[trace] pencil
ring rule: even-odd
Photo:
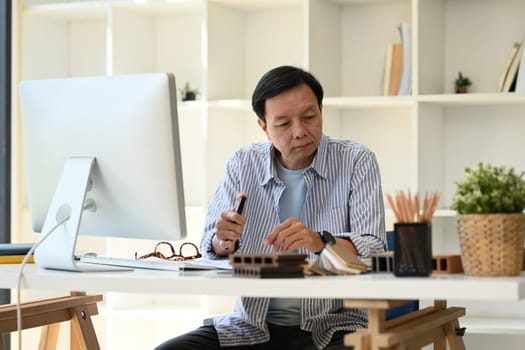
[[[389,205],[393,211],[397,221],[401,223],[415,223],[430,222],[437,208],[440,197],[439,193],[435,192],[426,192],[424,196],[422,208],[420,206],[420,200],[419,191],[412,194],[410,190],[406,192],[398,191],[394,197],[390,194],[385,195]]]

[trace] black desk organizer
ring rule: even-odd
[[[307,254],[232,254],[230,257],[230,262],[233,268],[233,275],[241,277],[268,278],[297,278],[304,277],[304,267],[306,263]]]
[[[399,276],[429,276],[432,271],[432,245],[431,222],[423,223],[394,223],[394,275]]]

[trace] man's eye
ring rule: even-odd
[[[315,116],[313,115],[309,116],[305,116],[303,119],[304,122],[307,123],[313,122],[315,120]]]
[[[282,123],[276,124],[277,127],[284,127],[288,125],[290,123],[287,122]]]

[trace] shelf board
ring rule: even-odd
[[[38,14],[57,19],[66,20],[79,20],[100,19],[106,17],[108,2],[100,0],[91,1],[87,0],[75,1],[70,1],[64,0],[51,3],[44,3],[36,1],[32,2],[25,9],[31,13]],[[198,0],[118,0],[112,3],[115,9],[123,9],[147,15],[167,15],[199,13],[202,9],[202,2]],[[271,10],[301,6],[303,0],[213,0],[213,2],[248,12],[252,11]],[[334,3],[341,5],[354,5],[376,3],[391,3],[408,2],[409,0],[330,0]]]
[[[108,9],[108,3],[105,1],[82,1],[78,2],[66,2],[60,3],[38,4],[27,6],[24,10],[24,14],[41,16],[53,19],[66,21],[87,20],[102,20],[107,17]]]
[[[177,107],[179,111],[196,111],[202,109],[203,105],[203,102],[199,100],[194,100],[196,101],[177,101]]]
[[[255,11],[286,8],[302,5],[303,1],[299,0],[267,0],[263,1],[257,0],[213,0],[212,2],[225,5],[231,7],[241,10],[248,11]]]
[[[346,109],[353,108],[390,108],[394,107],[407,108],[411,106],[414,98],[405,96],[401,97],[389,97],[380,96],[378,97],[327,97],[323,99],[323,106],[330,108],[342,108]],[[209,108],[242,110],[251,111],[251,101],[242,99],[226,99],[224,100],[217,100],[209,101],[208,104]]]
[[[413,98],[405,96],[401,97],[380,96],[376,97],[327,97],[323,99],[323,106],[329,108],[340,108],[344,109],[359,108],[393,108],[397,107],[402,108],[409,108],[413,103]],[[220,109],[229,109],[251,111],[251,101],[240,99],[227,99],[225,100],[217,100],[209,101],[207,105],[211,108]]]
[[[195,0],[137,0],[133,1],[117,1],[110,4],[106,1],[91,1],[63,2],[36,4],[27,6],[24,13],[43,16],[54,19],[67,21],[105,19],[110,6],[117,10],[121,9],[132,12],[148,16],[158,16],[198,14],[202,12],[202,2]]]
[[[115,9],[122,9],[143,15],[158,16],[179,15],[198,14],[202,13],[203,9],[202,2],[197,0],[136,0],[132,2],[128,1],[122,1],[114,3]]]
[[[468,94],[422,95],[416,97],[410,96],[375,96],[353,97],[325,97],[323,100],[323,106],[327,108],[353,109],[384,108],[410,108],[417,101],[423,103],[428,103],[445,106],[475,106],[509,104],[525,104],[525,94],[507,93],[491,93],[489,94]],[[216,109],[226,109],[251,111],[251,101],[246,99],[225,99],[223,100],[212,100],[207,102],[208,107]],[[195,107],[200,101],[193,102],[183,102],[182,106],[188,107],[193,103]]]
[[[494,105],[525,104],[525,94],[519,93],[489,93],[481,94],[454,94],[432,95],[421,95],[416,97],[410,96],[375,96],[353,97],[325,97],[323,100],[323,106],[329,108],[339,108],[343,109],[362,108],[409,108],[417,101],[423,103],[428,103],[445,106],[473,106]],[[208,103],[209,107],[214,108],[235,109],[250,110],[251,106],[250,101],[239,99],[231,99],[227,100],[215,100]]]
[[[409,0],[330,0],[331,2],[336,3],[342,5],[359,5],[364,4],[368,5],[378,3],[408,3],[411,1]]]
[[[251,101],[242,99],[225,99],[223,100],[217,100],[209,101],[208,103],[208,107],[215,109],[240,110],[247,111],[251,111],[252,107],[251,106]]]
[[[470,93],[466,94],[449,94],[427,95],[420,95],[417,99],[419,102],[436,104],[446,106],[477,106],[505,104],[505,105],[512,104],[525,104],[525,93]]]
[[[409,96],[367,96],[363,97],[327,97],[323,99],[323,107],[344,108],[346,109],[351,108],[390,108],[394,107],[407,108],[411,107],[414,101],[413,97]]]

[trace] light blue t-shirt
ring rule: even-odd
[[[278,161],[276,161],[276,166],[278,177],[282,180],[286,187],[279,201],[279,213],[280,221],[283,222],[287,219],[293,217],[300,218],[304,204],[307,190],[304,174],[307,168],[296,170],[291,170],[286,168]]]
[[[303,175],[307,168],[296,170],[292,170],[285,168],[278,160],[276,163],[277,174],[286,187],[279,201],[279,217],[281,222],[291,217],[295,217],[300,218],[303,208],[307,192],[306,183]],[[278,325],[288,326],[293,325],[300,325],[301,321],[301,310],[300,299],[292,298],[272,298],[270,301],[267,314],[267,322]]]

